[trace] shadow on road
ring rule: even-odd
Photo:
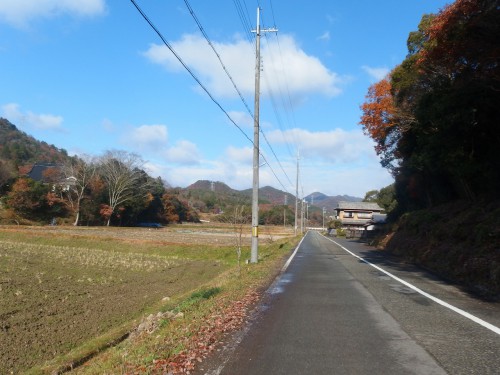
[[[390,253],[382,249],[378,249],[368,244],[369,239],[358,238],[354,239],[348,239],[326,236],[352,251],[357,255],[364,259],[365,261],[383,268],[386,267],[400,271],[418,273],[419,277],[423,278],[442,285],[451,285],[455,287],[472,298],[482,301],[489,302],[499,302],[499,298],[492,297],[484,294],[479,290],[460,284],[455,281],[438,274],[431,270],[421,265],[416,264],[404,258]],[[364,263],[361,259],[359,263]]]

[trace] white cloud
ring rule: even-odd
[[[226,149],[225,153],[228,159],[232,161],[249,165],[252,165],[253,159],[253,147],[248,147],[238,148],[231,146],[230,146]]]
[[[369,190],[379,189],[390,184],[393,180],[389,173],[375,159],[361,166],[348,164],[333,165],[332,163],[320,163],[301,157],[300,172],[300,188],[299,195],[307,195],[315,191],[319,191],[328,195],[337,195],[346,194],[361,197]],[[251,164],[243,164],[228,158],[211,161],[203,161],[197,165],[175,165],[147,164],[147,170],[154,176],[160,176],[174,186],[186,187],[198,180],[205,180],[222,181],[232,188],[238,190],[248,189],[252,188],[253,170]],[[273,168],[278,175],[285,188],[280,185],[269,167],[265,165],[260,168],[260,175],[259,179],[261,187],[269,185],[281,190],[287,190],[290,194],[295,194],[295,186],[291,186],[278,168],[274,164]],[[289,177],[295,184],[296,163],[286,163],[282,164]]]
[[[148,161],[144,163],[144,170],[149,174],[154,177],[162,176],[165,175],[165,168],[159,164]]]
[[[374,156],[373,145],[372,141],[359,130],[347,131],[338,128],[330,131],[317,132],[301,129],[294,129],[286,131],[277,130],[267,133],[267,138],[271,143],[282,144],[287,143],[290,138],[297,141],[301,156],[307,158],[313,158],[323,160],[332,163],[350,163]]]
[[[330,39],[330,35],[329,31],[327,31],[322,34],[322,35],[317,38],[319,40],[329,41]]]
[[[168,133],[166,125],[158,125],[142,125],[133,129],[122,136],[122,141],[137,150],[144,151],[158,150],[166,146],[168,139]]]
[[[154,125],[141,125],[130,130],[121,137],[121,142],[131,148],[142,153],[147,157],[153,158],[157,161],[162,159],[168,162],[183,165],[194,165],[200,163],[201,155],[197,145],[187,140],[179,140],[172,146],[168,144],[168,130],[166,125],[156,124]],[[155,164],[150,163],[151,167]]]
[[[228,111],[229,116],[231,117],[238,126],[248,128],[253,128],[254,124],[254,120],[252,116],[246,112],[234,111]]]
[[[327,14],[326,17],[327,20],[330,25],[332,25],[336,22],[336,18],[332,16],[329,14]]]
[[[266,94],[268,83],[274,86],[286,82],[287,88],[292,96],[299,96],[303,97],[312,94],[320,94],[328,96],[338,95],[341,91],[339,87],[341,80],[337,74],[324,66],[318,58],[308,55],[299,47],[291,36],[281,35],[279,48],[273,39],[268,43],[263,43],[261,53],[263,60],[264,78],[261,82],[262,93]],[[196,34],[183,35],[181,40],[171,43],[173,48],[213,94],[220,97],[237,97],[237,93],[212,50],[204,38]],[[213,42],[224,64],[241,92],[246,95],[254,94],[254,46],[247,41],[239,39],[229,43]],[[144,54],[151,62],[161,65],[167,69],[174,72],[183,71],[183,68],[167,47],[162,45],[152,44]],[[280,57],[273,51],[281,51]]]
[[[390,70],[388,68],[384,67],[371,67],[364,65],[366,66],[362,66],[362,69],[375,81],[379,81],[386,77]]]
[[[2,110],[3,116],[12,122],[17,124],[21,128],[31,128],[43,130],[62,130],[63,117],[49,114],[36,114],[30,111],[22,112],[19,105],[16,103],[9,103],[2,106]]]
[[[176,142],[175,146],[168,148],[163,154],[168,161],[171,162],[186,165],[191,165],[200,163],[201,155],[196,145],[189,141],[185,140],[181,140]]]
[[[76,16],[89,16],[100,15],[105,12],[105,0],[2,0],[0,3],[0,20],[3,20],[12,25],[19,27],[26,27],[31,20],[41,17],[46,18],[57,16],[61,14],[68,14]]]
[[[315,191],[320,191],[328,195],[347,194],[362,197],[368,190],[379,189],[392,183],[393,179],[387,171],[381,167],[370,142],[363,142],[357,132],[345,132],[338,129],[330,132],[320,132],[314,133],[302,130],[294,130],[297,136],[301,136],[300,183],[300,195],[307,195]],[[155,176],[161,176],[173,186],[185,187],[200,179],[222,181],[232,188],[239,190],[252,188],[253,171],[252,164],[253,151],[251,147],[238,148],[231,146],[224,150],[223,154],[216,160],[200,160],[196,165],[180,164],[148,164],[148,171]],[[296,169],[296,160],[281,160],[282,165],[291,182],[285,177],[273,158],[269,158],[273,169],[286,188],[282,187],[267,164],[261,166],[259,179],[261,187],[268,185],[295,194],[295,186],[290,186],[295,183]],[[278,143],[283,136],[276,133],[272,135],[274,143]],[[187,149],[181,141],[177,146],[183,149],[185,154]],[[167,160],[171,162],[180,161],[178,154],[176,160]],[[332,155],[332,149],[336,155]]]
[[[370,190],[376,189],[378,190],[394,182],[389,172],[381,167],[379,163],[375,160],[371,163],[366,164],[362,166],[354,166],[350,165],[336,166],[326,164],[320,165],[308,163],[306,159],[301,167],[301,178],[305,196],[313,192],[318,191],[328,195],[343,195],[343,194],[360,197],[364,197],[365,193]]]

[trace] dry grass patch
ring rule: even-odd
[[[110,350],[86,367],[92,373],[121,372],[125,364],[137,368],[150,365],[160,358],[167,360],[189,348],[186,339],[194,335],[201,318],[214,309],[218,311],[224,306],[245,294],[249,286],[258,287],[276,271],[280,260],[290,249],[290,245],[262,244],[261,261],[257,266],[246,266],[241,278],[236,278],[236,256],[230,229],[217,228],[218,236],[209,228],[198,227],[189,234],[186,226],[150,231],[142,228],[0,227],[0,351],[0,373],[50,373],[78,363],[125,337],[146,317],[153,314],[159,318],[153,324],[159,341],[151,341],[152,335],[139,335],[140,339],[128,340],[115,349]],[[192,298],[194,290],[219,290],[214,295],[201,294],[202,298]],[[249,258],[249,250],[247,246],[243,250],[243,259]],[[173,311],[184,319],[173,319],[169,311]],[[199,230],[205,230],[211,235],[201,236]]]

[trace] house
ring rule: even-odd
[[[27,174],[27,178],[28,177],[36,181],[41,182],[45,184],[50,183],[53,185],[53,190],[58,186],[64,191],[69,191],[72,187],[76,185],[76,177],[72,176],[65,178],[61,175],[61,166],[51,163],[38,163],[40,164],[35,164]]]
[[[41,164],[36,164],[32,166],[31,170],[27,173],[27,177],[39,182],[46,183],[48,182],[48,175],[53,171],[58,171],[59,167],[55,164],[51,163],[39,163]]]
[[[381,229],[386,223],[387,218],[387,214],[375,214],[374,212],[372,219],[370,220],[365,224],[364,225],[365,231],[376,231]]]
[[[340,220],[342,224],[342,228],[347,229],[363,230],[365,225],[371,221],[375,215],[381,214],[383,210],[377,203],[371,202],[354,202],[340,201],[335,209],[336,213],[336,219]]]

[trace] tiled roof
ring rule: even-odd
[[[376,211],[380,211],[384,210],[376,203],[372,202],[352,202],[342,201],[337,203],[337,209],[344,210],[357,210]]]
[[[32,168],[30,172],[28,172],[28,177],[29,177],[36,181],[44,181],[44,177],[43,174],[47,169],[51,168],[55,168],[57,166],[54,164],[49,163],[45,164],[35,164]]]

